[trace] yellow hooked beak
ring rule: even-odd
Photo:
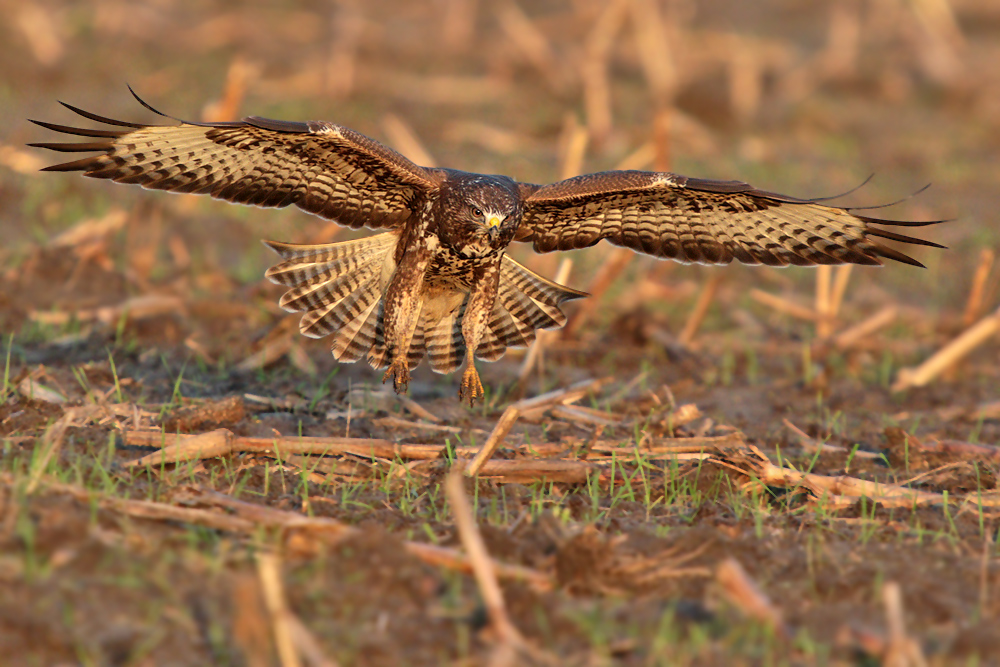
[[[496,216],[491,216],[487,221],[486,225],[487,227],[487,232],[491,240],[496,238],[499,232],[499,228],[502,222],[500,218]]]

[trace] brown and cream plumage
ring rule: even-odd
[[[302,312],[301,333],[316,338],[332,336],[332,352],[339,361],[354,362],[366,355],[373,368],[388,367],[382,381],[392,377],[397,391],[406,390],[410,371],[427,355],[435,372],[450,373],[466,360],[460,395],[471,402],[484,394],[473,357],[493,361],[509,347],[530,345],[537,329],[559,327],[566,322],[560,304],[586,294],[543,279],[505,255],[512,241],[530,242],[538,253],[588,247],[602,240],[661,258],[716,264],[738,261],[773,266],[854,263],[880,266],[882,257],[917,266],[918,262],[878,239],[940,247],[934,243],[888,230],[884,226],[913,227],[935,223],[883,220],[821,203],[762,191],[742,182],[695,179],[665,172],[615,171],[586,175],[543,186],[516,182],[508,177],[420,167],[394,151],[346,127],[323,121],[289,122],[250,117],[238,122],[147,125],[112,120],[66,105],[77,114],[121,129],[85,129],[32,121],[50,130],[97,139],[82,143],[36,143],[30,145],[65,152],[95,152],[99,154],[46,168],[50,171],[81,171],[87,176],[175,192],[202,194],[238,203],[269,207],[292,205],[347,226],[389,230],[360,240],[314,246],[267,242],[284,260],[266,272],[270,279],[289,288],[279,303],[287,310]]]

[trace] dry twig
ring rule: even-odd
[[[907,635],[903,615],[902,596],[899,584],[893,581],[889,581],[882,586],[882,596],[885,607],[888,629],[888,640],[882,660],[883,667],[925,667],[927,663],[918,642]]]
[[[442,450],[443,445],[400,445],[387,440],[362,438],[282,437],[267,438],[239,437],[227,429],[219,429],[195,436],[166,434],[161,431],[132,431],[125,433],[126,444],[133,446],[163,446],[160,451],[126,463],[125,467],[132,467],[218,457],[239,452],[254,452],[275,454],[281,456],[288,454],[313,454],[328,455],[349,453],[361,456],[375,456],[386,459],[403,458],[437,458]],[[474,452],[476,448],[471,447],[467,450]]]
[[[993,313],[985,317],[954,339],[916,368],[903,368],[899,370],[896,381],[890,388],[894,391],[900,391],[914,387],[925,386],[978,347],[1000,332],[1000,307]]]
[[[974,443],[955,440],[939,440],[932,438],[924,440],[895,427],[886,428],[886,435],[890,442],[897,441],[914,451],[942,454],[967,458],[972,458],[1000,462],[1000,447],[983,443]]]
[[[962,320],[963,326],[969,327],[981,316],[985,298],[987,281],[992,269],[995,258],[995,252],[989,248],[981,249],[979,262],[973,276],[972,282]]]
[[[77,408],[72,408],[65,411],[64,415],[45,431],[41,439],[42,445],[42,453],[32,466],[31,475],[25,492],[28,496],[34,493],[50,462],[61,448],[65,439],[66,431],[81,409]]]
[[[853,503],[863,497],[886,506],[897,507],[944,503],[941,494],[910,489],[898,485],[881,483],[844,475],[835,477],[803,472],[771,463],[757,447],[748,444],[734,456],[723,455],[712,459],[725,466],[755,477],[765,484],[783,487],[803,487],[819,497],[841,498]],[[747,466],[749,470],[742,468],[740,464]]]
[[[84,322],[95,320],[107,325],[117,324],[124,316],[135,321],[165,315],[172,315],[186,312],[186,303],[178,297],[166,295],[148,294],[129,298],[118,305],[72,311],[30,311],[28,316],[31,320],[47,324],[63,325],[73,320]]]
[[[259,552],[256,558],[258,573],[265,602],[271,617],[273,631],[280,662],[283,667],[299,667],[301,663],[298,652],[293,642],[289,621],[292,614],[288,608],[278,558],[274,554]]]
[[[238,55],[230,61],[222,97],[215,102],[206,105],[202,112],[202,120],[207,122],[230,121],[240,116],[239,110],[246,95],[248,80],[256,74],[256,68],[250,64],[241,56]]]
[[[839,349],[844,350],[851,348],[861,341],[868,338],[877,331],[894,322],[900,312],[896,306],[887,306],[859,323],[839,333],[833,340],[834,345]]]
[[[608,377],[596,380],[583,380],[567,387],[542,394],[532,398],[520,400],[512,405],[518,409],[524,419],[529,420],[536,419],[542,416],[546,410],[556,405],[564,405],[576,402],[610,382],[613,378]]]
[[[518,648],[525,646],[525,640],[510,619],[491,559],[487,551],[463,486],[463,478],[458,472],[452,472],[447,477],[444,485],[445,493],[451,507],[459,537],[467,553],[493,629],[500,641]]]
[[[442,33],[444,45],[453,52],[460,52],[467,49],[475,33],[478,3],[474,0],[446,0],[443,13]]]
[[[696,303],[684,327],[677,340],[682,345],[689,347],[692,343],[699,327],[703,321],[722,281],[722,272],[716,272],[705,282],[699,295]]]
[[[428,461],[442,458],[447,448],[446,444],[400,444],[381,439],[322,437],[286,437],[260,438],[235,436],[229,429],[218,429],[200,435],[168,434],[158,430],[125,432],[124,437],[127,445],[145,447],[160,446],[160,450],[124,464],[126,468],[149,466],[219,457],[241,452],[269,454],[285,459],[292,455],[349,455],[390,461],[399,459]],[[597,440],[591,446],[591,451],[613,453],[620,459],[638,455],[644,457],[720,450],[743,441],[740,433],[723,436],[645,439],[640,447],[622,447],[619,440]],[[522,444],[515,450],[530,458],[522,461],[485,461],[478,474],[501,474],[512,469],[503,467],[518,464],[525,473],[533,469],[555,471],[563,462],[575,470],[577,461],[545,460],[545,457],[557,456],[567,452],[568,444],[561,442]],[[689,406],[680,406],[676,412],[675,426],[701,415],[696,409],[686,410]],[[482,453],[482,447],[461,446],[454,449],[459,458],[472,459]],[[548,399],[578,400],[578,396],[561,394]],[[545,404],[535,410],[548,410],[551,404]]]
[[[578,406],[571,406],[561,405],[552,408],[550,412],[553,417],[567,421],[589,425],[608,426],[622,425],[625,421],[620,415],[612,415],[600,410]]]
[[[362,44],[367,23],[359,3],[345,2],[337,3],[332,22],[332,35],[328,42],[330,47],[323,74],[324,91],[332,98],[346,98],[355,90],[358,67],[358,51]]]
[[[804,320],[814,322],[819,320],[818,314],[813,310],[799,305],[781,297],[777,296],[756,288],[750,290],[750,297],[763,305],[781,313]]]
[[[477,473],[479,477],[493,479],[499,482],[527,484],[540,481],[578,484],[586,482],[588,475],[595,469],[595,464],[587,461],[564,459],[519,459],[515,460],[491,460],[484,463]]]
[[[419,139],[411,126],[398,116],[388,112],[382,119],[382,126],[390,143],[399,151],[418,164],[427,167],[434,167],[437,163]]]
[[[736,559],[729,557],[720,563],[716,572],[716,580],[725,596],[732,604],[749,617],[768,625],[780,637],[787,638],[789,633],[785,625],[780,611],[751,577]]]
[[[421,418],[436,424],[441,424],[443,420],[439,417],[435,415],[414,400],[404,395],[398,395],[398,399],[405,409],[417,417]]]
[[[805,450],[810,452],[821,451],[843,453],[847,453],[848,449],[844,447],[827,443],[812,437],[800,429],[787,419],[782,419],[783,423],[797,438],[800,446]],[[880,453],[866,451],[858,449],[852,454],[856,458],[864,458],[877,459],[882,457]]]
[[[469,476],[476,476],[484,465],[502,443],[520,415],[517,405],[511,405],[504,411],[489,437],[471,463],[465,470],[465,474]]]

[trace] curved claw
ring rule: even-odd
[[[470,407],[474,407],[476,398],[482,399],[485,395],[484,388],[478,374],[473,365],[470,364],[465,370],[459,392],[460,401],[468,400]]]
[[[410,372],[405,360],[396,361],[391,364],[384,374],[382,380],[383,384],[392,376],[394,389],[397,394],[406,393],[410,379]]]

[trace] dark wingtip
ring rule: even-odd
[[[187,120],[167,114],[155,108],[139,96],[129,84],[126,84],[130,92],[137,101],[146,109],[162,117],[187,125],[191,125],[201,127],[240,127],[246,124],[240,121],[228,122],[200,122]]]
[[[128,133],[128,131],[122,130],[104,130],[83,128],[79,128],[51,123],[43,121],[29,119],[29,121],[43,128],[67,134],[78,136],[108,138],[116,138]]]
[[[82,158],[78,160],[62,163],[41,168],[40,171],[47,172],[87,171],[92,168],[97,160],[101,156],[89,156],[91,157]]]
[[[36,142],[25,144],[33,148],[39,148],[61,152],[80,152],[107,151],[111,146],[110,142],[103,141],[101,142],[69,143],[43,142]]]
[[[77,114],[92,121],[118,126],[139,129],[146,127],[145,125],[112,119],[95,114],[84,110],[59,100],[60,104]]]
[[[912,193],[895,201],[878,205],[845,207],[845,210],[852,212],[854,211],[871,210],[891,207],[906,201],[922,193],[931,187],[931,183],[927,183]]]
[[[876,251],[879,256],[894,260],[900,263],[920,268],[926,269],[925,265],[917,260],[903,253],[882,244],[876,244]]]
[[[918,245],[942,249],[947,249],[943,245],[927,240],[872,227],[868,227],[865,231],[866,236],[875,236],[903,243]]]
[[[805,200],[811,203],[822,203],[838,199],[854,193],[861,189],[872,181],[875,175],[874,171],[858,185],[842,193],[836,195],[812,198]]]
[[[890,220],[861,215],[856,215],[856,217],[869,223],[902,227],[921,227],[956,222],[956,219],[943,219],[923,221]],[[850,212],[853,214],[853,209],[844,209]]]
[[[180,119],[174,117],[160,111],[153,107],[139,96],[131,86],[130,84],[126,83],[127,88],[132,95],[143,107],[157,115],[180,122],[185,122]]]

